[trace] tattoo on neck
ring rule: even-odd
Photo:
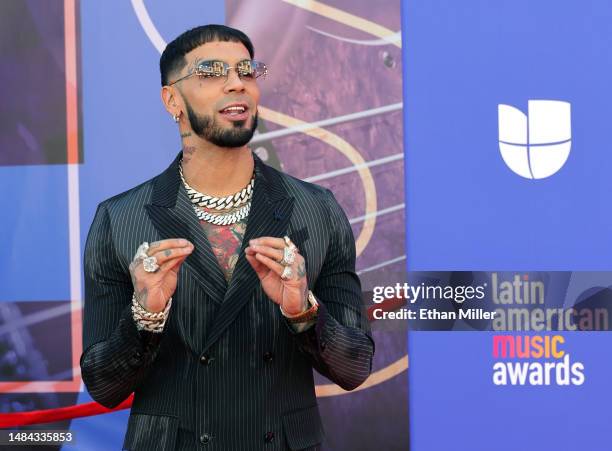
[[[182,132],[180,135],[181,138],[185,138],[190,136],[193,134],[190,132]]]
[[[187,163],[191,160],[196,149],[194,146],[186,146],[182,148],[183,158],[183,163]]]

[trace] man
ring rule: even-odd
[[[362,313],[360,285],[355,272],[355,245],[349,222],[329,190],[289,177],[263,164],[246,146],[256,129],[259,94],[257,78],[268,71],[264,64],[254,61],[254,49],[248,37],[238,30],[216,24],[190,29],[168,45],[161,57],[162,99],[167,110],[177,123],[183,143],[182,151],[166,171],[145,183],[100,204],[88,236],[85,253],[84,353],[81,358],[82,377],[94,400],[113,408],[134,392],[134,400],[123,447],[132,450],[254,450],[319,449],[323,434],[314,387],[312,367],[348,391],[357,387],[369,376],[374,348],[366,318]]]

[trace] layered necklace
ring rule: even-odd
[[[234,224],[244,219],[248,216],[250,210],[253,193],[255,178],[254,173],[249,183],[241,190],[235,194],[223,197],[216,197],[207,195],[199,192],[190,186],[186,181],[183,174],[181,161],[179,165],[179,170],[180,176],[189,197],[191,201],[196,214],[199,219],[215,225],[229,225]],[[221,213],[205,211],[204,208],[222,211]]]

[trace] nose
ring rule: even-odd
[[[224,86],[224,91],[228,93],[231,92],[241,92],[245,90],[245,87],[243,81],[239,76],[236,70],[233,68],[228,71],[226,80]]]

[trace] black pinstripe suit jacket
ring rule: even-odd
[[[208,449],[213,450],[292,450],[314,448],[324,439],[314,388],[312,367],[348,391],[360,385],[369,375],[374,346],[362,308],[359,278],[355,275],[355,245],[350,225],[330,191],[280,173],[255,158],[256,182],[243,247],[254,237],[290,235],[306,261],[309,286],[321,303],[315,327],[297,334],[280,313],[278,306],[268,299],[242,251],[228,285],[183,187],[178,172],[179,155],[165,172],[145,183],[99,204],[85,247],[84,352],[81,358],[82,377],[93,399],[111,408],[134,392],[134,399],[123,449],[142,450]],[[195,249],[182,265],[171,311],[163,334],[138,332],[131,317],[130,304],[133,291],[128,266],[140,242],[182,237],[195,244]]]

